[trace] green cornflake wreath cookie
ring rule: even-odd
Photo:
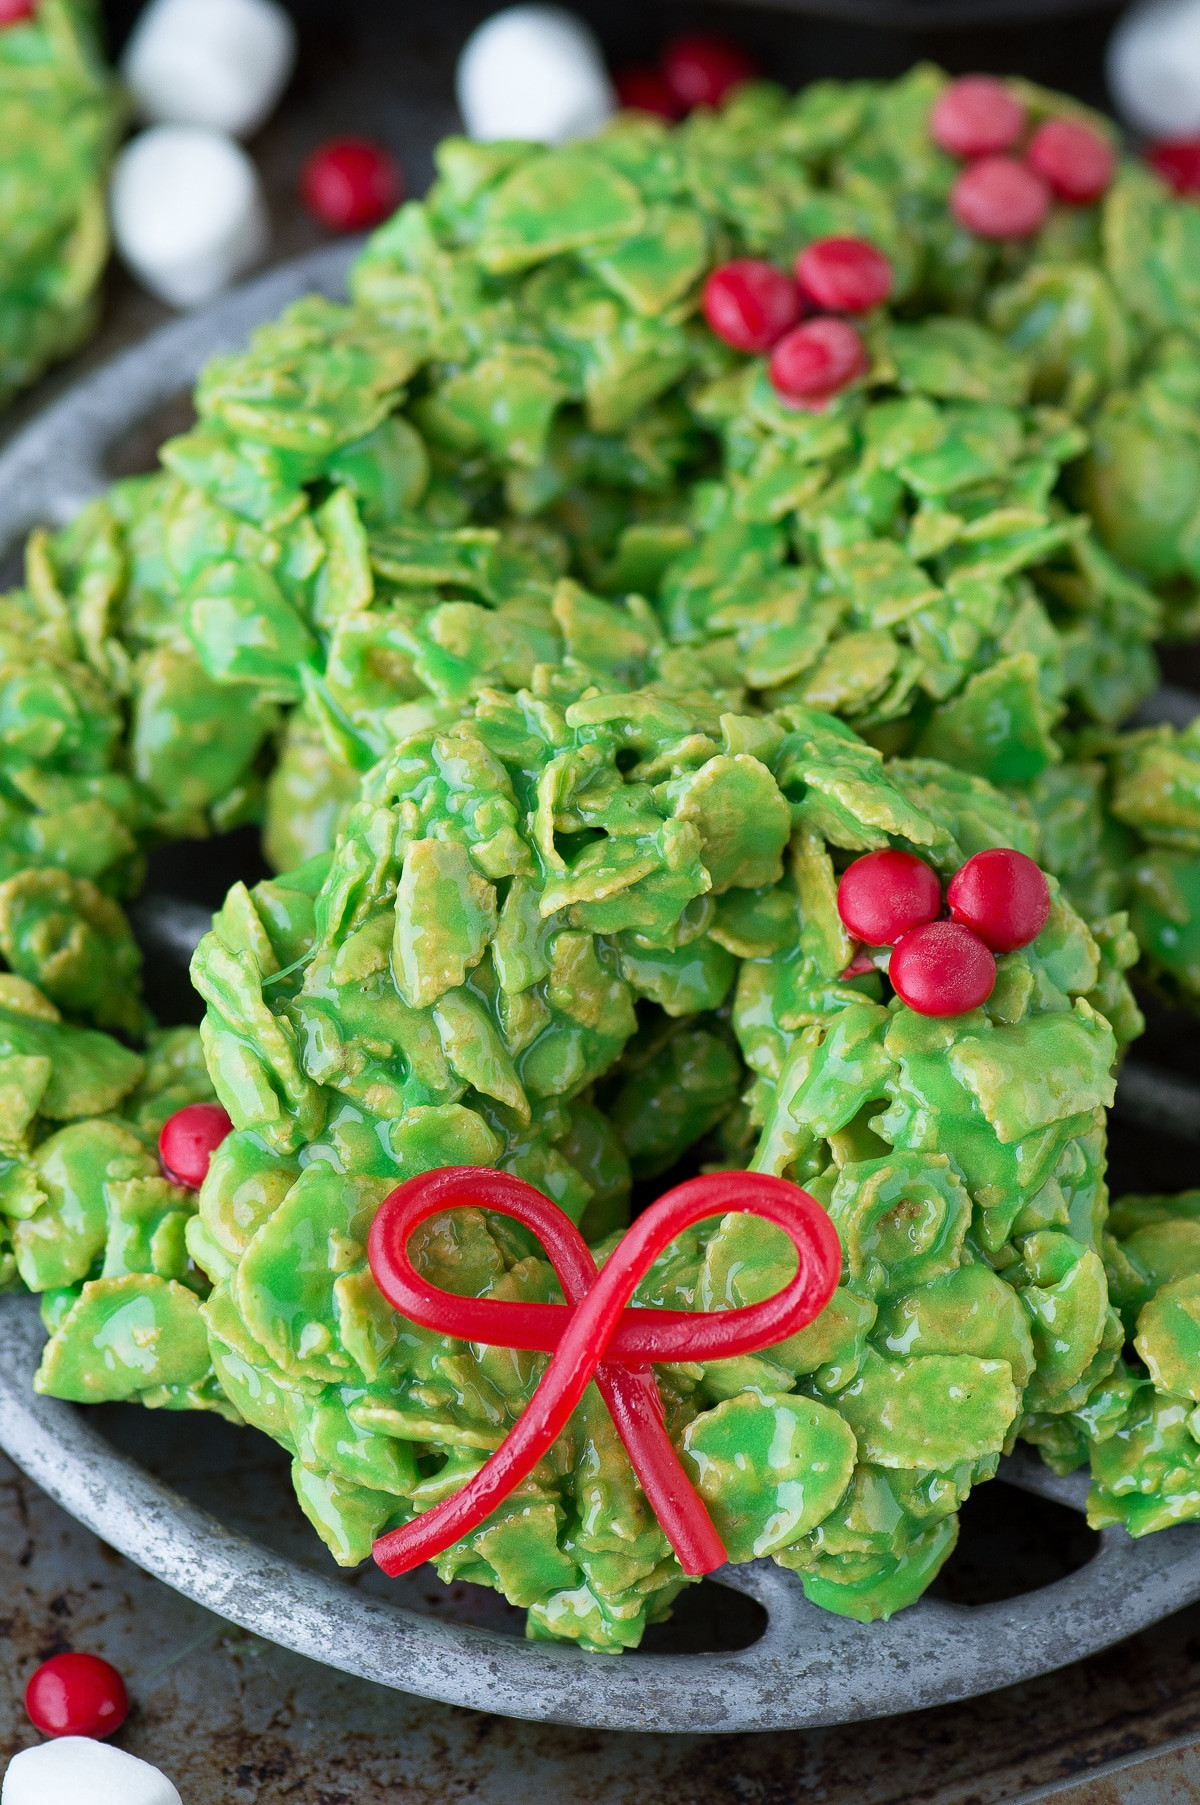
[[[39,0],[33,17],[0,28],[0,160],[5,176],[0,202],[0,405],[32,380],[51,362],[75,349],[95,324],[98,286],[108,255],[106,184],[108,166],[124,115],[116,83],[105,67],[97,40],[97,10],[91,0]]]
[[[633,114],[569,149],[446,141],[434,189],[379,231],[353,271],[351,306],[309,298],[202,375],[194,430],[164,446],[160,473],[120,483],[63,532],[30,538],[25,583],[0,608],[0,1073],[6,1274],[41,1294],[50,1337],[37,1385],[59,1396],[224,1410],[288,1449],[299,1503],[340,1562],[460,1487],[502,1441],[536,1386],[544,1357],[451,1341],[401,1320],[376,1291],[365,1249],[375,1209],[399,1180],[448,1164],[500,1166],[552,1198],[604,1259],[628,1220],[631,1188],[678,1165],[762,1170],[801,1183],[829,1209],[845,1251],[841,1286],[817,1322],[764,1354],[657,1369],[668,1429],[734,1560],[773,1555],[824,1608],[871,1621],[916,1599],[953,1548],[960,1502],[1021,1437],[1061,1470],[1092,1460],[1094,1519],[1142,1531],[1200,1513],[1199,1211],[1194,1197],[1107,1202],[1103,1138],[1119,1052],[1143,1027],[1124,974],[1138,959],[1181,996],[1200,995],[1200,756],[1194,734],[1119,728],[1158,681],[1151,640],[1196,630],[1194,278],[1200,212],[1127,164],[1100,205],[1057,209],[1029,244],[987,244],[955,226],[946,205],[956,166],[928,138],[927,114],[947,78],[926,67],[893,84],[752,85],[674,129]],[[530,1634],[631,1647],[686,1582],[594,1389],[550,1454],[497,1514],[437,1563],[529,1607]],[[866,851],[916,852],[944,879],[996,846],[1028,854],[1050,874],[1051,915],[1032,944],[1002,956],[985,1006],[945,1019],[917,1014],[890,991],[885,950],[858,948],[837,911],[838,876]],[[738,254],[776,261],[831,233],[869,238],[893,263],[892,303],[865,319],[866,374],[818,412],[783,406],[760,360],[730,350],[697,312],[707,272]],[[277,879],[231,890],[192,966],[206,1022],[147,1040],[135,946],[121,911],[147,845],[260,820]],[[780,1231],[737,1214],[682,1235],[639,1287],[639,1303],[708,1311],[768,1298],[792,1270]],[[529,1233],[502,1216],[464,1209],[419,1231],[413,1257],[434,1284],[467,1296],[554,1301],[558,1282]],[[168,1113],[215,1093],[234,1121],[198,1196],[160,1176],[152,1143]],[[1033,120],[1079,108],[1013,83]]]

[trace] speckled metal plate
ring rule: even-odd
[[[1200,1597],[1200,1525],[1174,1528],[1136,1543],[1120,1530],[1104,1531],[1093,1559],[1062,1579],[1010,1599],[969,1607],[929,1597],[885,1624],[862,1626],[810,1607],[797,1578],[765,1561],[723,1570],[715,1583],[750,1596],[767,1615],[761,1638],[733,1652],[596,1657],[420,1610],[421,1588],[400,1581],[388,1597],[319,1572],[239,1534],[180,1496],[103,1438],[84,1410],[33,1394],[31,1383],[43,1335],[33,1299],[0,1301],[0,1445],[33,1480],[109,1544],[186,1596],[257,1635],[343,1671],[410,1693],[512,1717],[609,1729],[700,1733],[777,1730],[879,1717],[975,1696],[1051,1670],[1112,1644]],[[353,246],[342,245],[264,276],[202,313],[171,324],[83,381],[21,433],[0,457],[0,548],[12,549],[28,526],[66,520],[109,480],[106,459],[115,445],[189,387],[208,355],[240,344],[253,326],[312,288],[338,295]],[[1197,1139],[1200,1091],[1186,1081],[1134,1067],[1118,1093],[1123,1115]],[[1005,1461],[999,1481],[1082,1511],[1086,1478],[1057,1479],[1031,1455]],[[194,906],[182,904],[159,936],[186,951],[202,925]]]

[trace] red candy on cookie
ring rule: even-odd
[[[1116,169],[1116,157],[1110,145],[1098,132],[1079,122],[1062,118],[1045,121],[1034,133],[1026,153],[1030,167],[1060,199],[1075,205],[1088,205],[1099,199],[1111,185]]]
[[[1042,177],[1024,163],[1010,156],[995,155],[981,158],[960,172],[951,193],[950,208],[958,223],[977,236],[997,240],[1032,236],[1043,226],[1052,206],[1051,192]]]
[[[1042,932],[1050,913],[1051,897],[1047,879],[1038,865],[1023,853],[1007,848],[990,849],[974,855],[952,878],[946,894],[953,921],[971,929],[992,952],[1007,953],[1029,944]]]
[[[52,1657],[36,1669],[25,1688],[24,1701],[30,1720],[43,1735],[53,1738],[72,1736],[104,1738],[114,1733],[125,1722],[129,1707],[125,1685],[118,1670],[105,1659],[86,1653],[67,1652]]]
[[[931,136],[941,148],[958,157],[975,158],[1011,150],[1019,143],[1025,128],[1025,111],[1002,82],[989,76],[967,76],[949,84],[931,110],[929,124]]]
[[[787,401],[800,406],[820,407],[870,367],[863,340],[848,322],[830,316],[809,320],[791,330],[777,344],[771,356],[769,367],[770,380],[778,393]]]
[[[302,169],[300,184],[302,198],[310,213],[321,223],[337,231],[363,230],[379,223],[396,209],[404,195],[404,179],[398,163],[385,148],[361,137],[330,141],[313,152]]]
[[[846,869],[838,885],[837,904],[840,916],[850,935],[870,946],[891,945],[904,934],[937,918],[942,906],[941,883],[934,869],[914,854],[896,849],[886,849],[865,854]]]
[[[219,1104],[197,1103],[185,1106],[168,1118],[161,1129],[158,1146],[160,1161],[165,1175],[174,1182],[197,1190],[206,1176],[212,1154],[233,1129],[231,1118]]]
[[[917,1013],[937,1017],[957,1015],[982,1006],[995,986],[996,972],[994,956],[973,931],[957,921],[932,921],[903,935],[892,952],[888,975],[898,997]]]
[[[27,21],[34,17],[36,9],[34,0],[0,0],[0,29]]]
[[[760,353],[770,350],[800,317],[801,301],[794,282],[786,274],[764,260],[746,258],[726,262],[711,273],[704,286],[702,304],[706,320],[718,337],[734,348],[745,352]]]
[[[1200,139],[1167,141],[1153,146],[1147,154],[1147,162],[1179,194],[1200,194]]]
[[[828,237],[809,244],[796,261],[796,278],[802,295],[819,308],[836,313],[862,313],[882,305],[891,293],[893,278],[892,266],[887,257],[868,241],[852,237]]]
[[[648,113],[674,121],[682,116],[684,108],[662,72],[648,65],[628,65],[614,72],[613,84],[622,107]]]
[[[718,105],[730,90],[753,78],[758,72],[753,60],[738,46],[720,37],[701,33],[680,35],[667,44],[661,59],[661,70],[668,86],[683,109]]]

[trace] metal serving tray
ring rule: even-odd
[[[613,1660],[503,1632],[494,1595],[480,1591],[476,1622],[455,1621],[421,1607],[432,1586],[427,1571],[387,1585],[330,1577],[232,1531],[170,1489],[103,1437],[87,1410],[35,1395],[30,1384],[44,1336],[34,1299],[0,1301],[0,1447],[68,1512],[148,1572],[248,1631],[347,1673],[447,1703],[520,1718],[610,1729],[699,1733],[786,1729],[880,1717],[971,1697],[1053,1670],[1116,1642],[1200,1598],[1200,1525],[1180,1526],[1136,1542],[1119,1529],[1103,1532],[1092,1560],[1060,1580],[1000,1601],[970,1607],[929,1596],[885,1624],[863,1626],[811,1607],[796,1577],[766,1561],[723,1569],[712,1583],[749,1596],[765,1613],[766,1629],[750,1646],[720,1653],[637,1653]],[[106,458],[188,390],[209,355],[241,344],[252,327],[313,288],[338,296],[355,246],[340,245],[274,271],[200,313],[169,325],[78,384],[19,434],[0,456],[0,556],[37,522],[62,523],[109,482]],[[1179,1078],[1132,1066],[1118,1096],[1122,1115],[1191,1140],[1198,1136],[1200,1089]],[[1057,1479],[1030,1453],[1004,1461],[998,1481],[1082,1512],[1087,1476]],[[156,947],[184,958],[205,924],[194,901],[158,905]],[[1162,694],[1159,715],[1184,716],[1192,705],[1176,691]]]

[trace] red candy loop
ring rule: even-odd
[[[1076,121],[1056,117],[1043,123],[1033,135],[1027,150],[1028,163],[1058,197],[1071,204],[1086,205],[1097,201],[1110,187],[1116,171],[1116,158],[1111,146],[1099,133]]]
[[[882,305],[891,293],[894,272],[889,259],[867,240],[851,237],[829,237],[810,244],[796,260],[796,277],[801,293],[817,307],[835,313],[863,313]]]
[[[686,1573],[699,1575],[724,1563],[724,1548],[667,1435],[650,1361],[708,1361],[756,1351],[785,1339],[819,1315],[836,1287],[841,1267],[840,1243],[827,1215],[808,1194],[781,1178],[738,1171],[693,1179],[665,1194],[635,1221],[599,1273],[590,1251],[567,1216],[533,1187],[509,1174],[473,1167],[449,1167],[414,1178],[393,1191],[376,1214],[369,1237],[369,1263],[380,1290],[400,1313],[426,1328],[470,1341],[548,1352],[554,1355],[526,1409],[502,1445],[459,1492],[375,1543],[374,1559],[391,1576],[411,1570],[475,1529],[531,1471],[561,1432],[594,1376],[644,1490]],[[703,1220],[740,1210],[754,1214],[783,1228],[798,1252],[798,1274],[783,1290],[762,1303],[731,1311],[700,1313],[627,1307],[638,1284],[660,1253],[685,1229]],[[563,1306],[455,1296],[431,1284],[414,1270],[406,1248],[415,1229],[433,1215],[465,1205],[492,1210],[517,1219],[538,1235],[568,1300]]]
[[[122,1676],[110,1662],[88,1653],[68,1652],[51,1657],[36,1669],[26,1686],[24,1700],[27,1713],[37,1730],[49,1737],[80,1736],[103,1739],[118,1730],[128,1715],[128,1700]]]
[[[971,158],[1000,153],[1013,149],[1019,143],[1025,128],[1025,111],[1002,82],[987,76],[968,76],[952,82],[943,92],[931,110],[929,123],[931,136],[940,147],[955,156]]]
[[[951,212],[960,224],[977,236],[989,239],[1019,239],[1034,235],[1045,222],[1052,204],[1050,191],[1041,177],[1024,163],[1008,156],[986,156],[971,164],[957,178],[950,197]]]
[[[719,338],[737,350],[752,353],[768,352],[801,316],[801,302],[795,283],[776,267],[761,259],[736,259],[719,266],[710,274],[704,286],[702,304],[706,321]]]
[[[170,1116],[161,1128],[158,1145],[160,1162],[165,1175],[174,1182],[197,1190],[206,1178],[212,1154],[232,1130],[233,1124],[227,1112],[218,1104],[198,1103],[185,1106]]]

